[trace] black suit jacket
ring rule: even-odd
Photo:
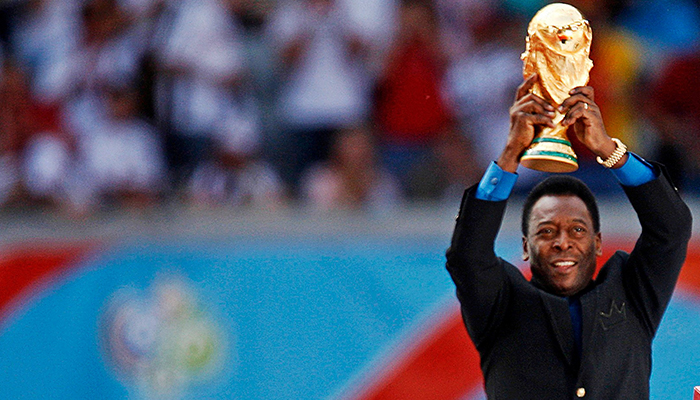
[[[494,245],[507,202],[480,201],[474,197],[475,186],[465,192],[447,258],[447,268],[456,286],[465,325],[480,355],[486,394],[490,400],[531,400],[585,398],[605,400],[622,399],[638,400],[649,398],[649,381],[651,370],[651,343],[672,294],[685,257],[692,227],[690,211],[666,177],[662,173],[657,179],[637,187],[622,187],[638,215],[643,230],[631,254],[618,251],[605,263],[594,282],[580,298],[582,307],[582,354],[580,360],[576,359],[572,324],[567,300],[543,291],[527,280],[515,266],[496,256]]]

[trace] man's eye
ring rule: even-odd
[[[543,228],[538,231],[538,234],[543,235],[549,235],[553,233],[553,229],[549,228]]]

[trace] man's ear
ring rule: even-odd
[[[596,255],[597,256],[602,256],[603,251],[602,250],[602,236],[601,232],[598,232],[595,237]]]
[[[529,251],[528,246],[527,237],[523,236],[522,239],[523,252],[522,257],[523,261],[528,261],[529,259]]]

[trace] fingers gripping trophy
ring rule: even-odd
[[[544,7],[538,11],[529,24],[525,51],[521,56],[524,63],[523,74],[527,77],[535,73],[540,77],[532,89],[533,93],[543,98],[556,108],[569,96],[569,90],[579,86],[584,86],[588,83],[590,71],[593,65],[589,57],[592,35],[592,31],[588,22],[576,8],[568,4],[554,3]],[[531,145],[523,154],[520,161],[522,165],[528,168],[548,172],[571,172],[578,169],[578,161],[566,134],[567,127],[560,124],[565,116],[557,111],[553,120],[555,128],[544,126],[536,135]]]

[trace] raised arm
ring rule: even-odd
[[[651,336],[655,333],[665,310],[671,298],[682,266],[685,260],[692,229],[692,217],[691,212],[669,180],[666,173],[661,173],[658,178],[639,186],[622,186],[637,214],[642,228],[642,232],[623,270],[623,275],[629,296],[634,299],[643,314]],[[658,166],[662,171],[664,167]]]
[[[517,91],[514,103],[510,111],[510,130],[507,142],[497,162],[491,165],[479,184],[474,186],[466,191],[462,201],[450,247],[447,252],[447,268],[456,285],[466,325],[473,340],[478,346],[481,339],[498,326],[503,309],[507,303],[509,295],[506,268],[516,268],[497,257],[494,251],[494,245],[502,220],[506,205],[506,201],[515,182],[520,155],[531,143],[538,125],[553,126],[554,108],[541,98],[529,92],[538,77],[534,75],[524,81]]]
[[[642,314],[650,334],[654,334],[671,297],[681,268],[685,259],[692,228],[692,217],[689,209],[664,172],[663,165],[649,163],[634,154],[625,153],[623,157],[610,168],[620,182],[638,216],[642,228],[642,232],[623,270],[624,283],[628,293]],[[567,112],[562,124],[572,125],[579,140],[595,154],[603,160],[608,159],[619,146],[605,132],[599,108],[595,103],[593,89],[589,87],[580,87],[572,90],[569,98],[562,103],[560,111]]]

